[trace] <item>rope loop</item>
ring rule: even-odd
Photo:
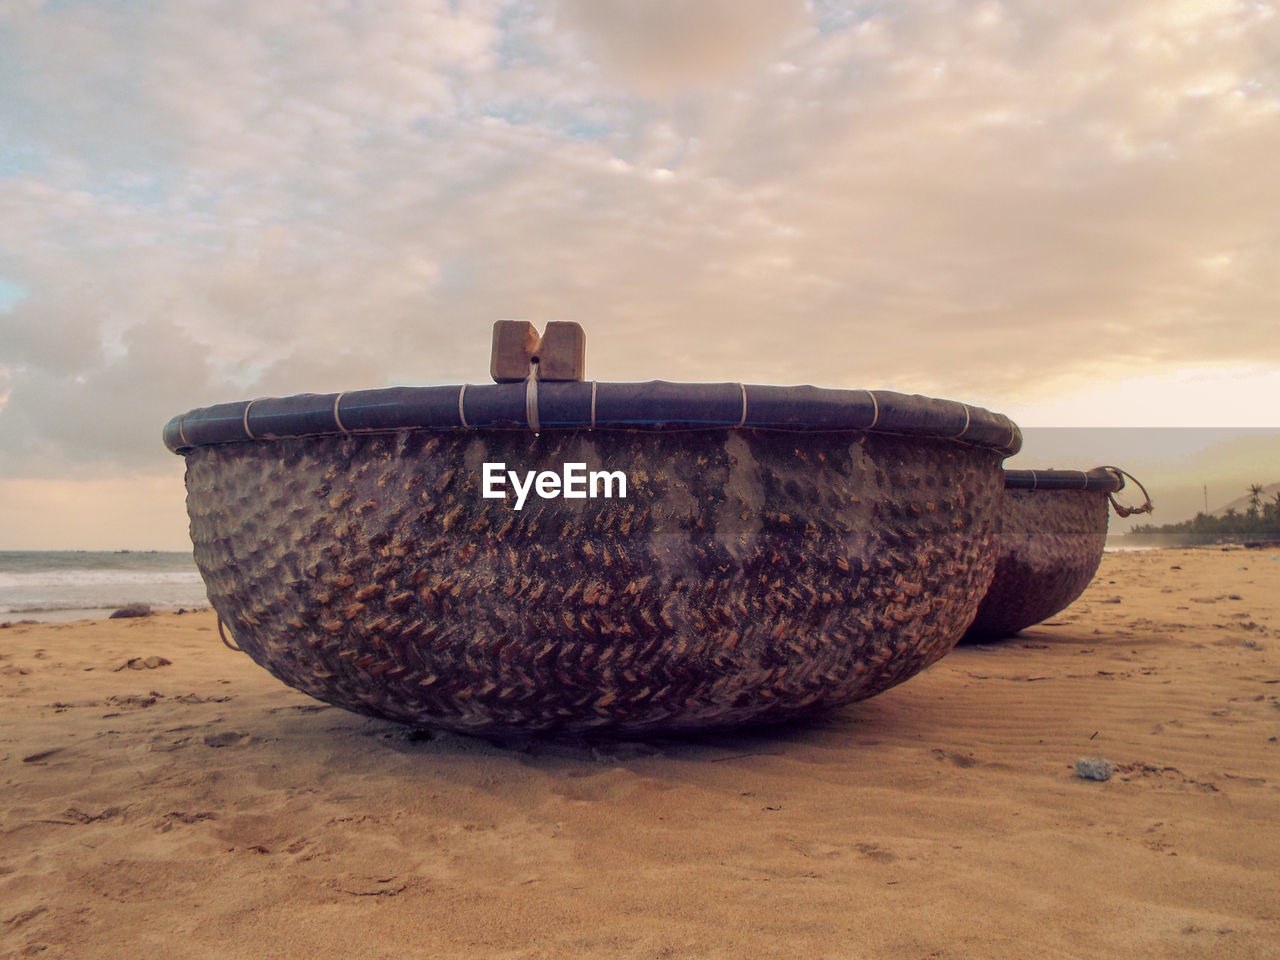
[[[1122,469],[1114,466],[1105,466],[1101,468],[1110,473],[1118,479],[1120,485],[1115,493],[1124,488],[1126,477],[1134,482],[1142,492],[1145,502],[1139,507],[1128,507],[1121,504],[1116,500],[1114,493],[1108,493],[1108,499],[1117,516],[1123,518],[1133,515],[1151,513],[1153,506],[1150,495],[1140,481]]]
[[[217,617],[217,623],[219,635],[224,645],[233,651],[243,653],[244,651],[232,641],[228,639],[227,634],[224,629],[224,624],[219,614]]]

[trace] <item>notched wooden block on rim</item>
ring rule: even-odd
[[[498,320],[493,324],[490,377],[497,383],[524,380],[528,375],[531,358],[536,355],[540,338],[532,323],[520,320]]]
[[[579,381],[585,378],[585,332],[577,322],[550,321],[540,337],[535,327],[526,320],[499,320],[494,323],[491,359],[491,378],[497,382],[513,382],[523,380],[528,376],[531,363],[536,359],[539,367],[538,378],[542,380]]]
[[[574,322],[552,321],[547,324],[538,349],[539,363],[539,378],[545,380],[570,381],[582,381],[585,377],[585,332],[579,323]]]

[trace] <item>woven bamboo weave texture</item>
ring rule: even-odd
[[[950,650],[971,619],[994,571],[994,517],[1002,482],[997,452],[959,443],[851,433],[796,434],[729,429],[681,433],[625,432],[429,431],[292,439],[202,447],[187,454],[188,506],[196,558],[213,605],[246,653],[284,682],[331,704],[404,723],[474,732],[537,731],[629,733],[694,729],[792,718],[868,697],[912,676]],[[489,460],[519,471],[557,469],[566,461],[627,473],[627,499],[543,500],[532,494],[522,510],[481,495],[482,464]]]

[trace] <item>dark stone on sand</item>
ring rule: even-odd
[[[1079,759],[1075,762],[1074,769],[1077,776],[1083,779],[1103,781],[1109,780],[1113,773],[1113,766],[1111,762],[1102,758],[1085,757]]]
[[[152,609],[148,604],[142,603],[131,603],[117,609],[110,614],[109,619],[145,617],[152,615]]]

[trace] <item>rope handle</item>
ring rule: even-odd
[[[217,623],[219,635],[225,646],[234,651],[243,653],[244,651],[232,641],[228,639],[227,634],[224,629],[224,624],[220,615],[217,615]]]
[[[1120,484],[1116,492],[1124,487],[1126,477],[1138,486],[1144,496],[1145,502],[1139,507],[1126,507],[1117,501],[1113,492],[1108,494],[1108,499],[1118,518],[1124,518],[1132,515],[1150,513],[1153,509],[1153,505],[1150,495],[1140,481],[1122,469],[1114,466],[1105,466],[1100,469],[1105,470],[1117,478]]]

